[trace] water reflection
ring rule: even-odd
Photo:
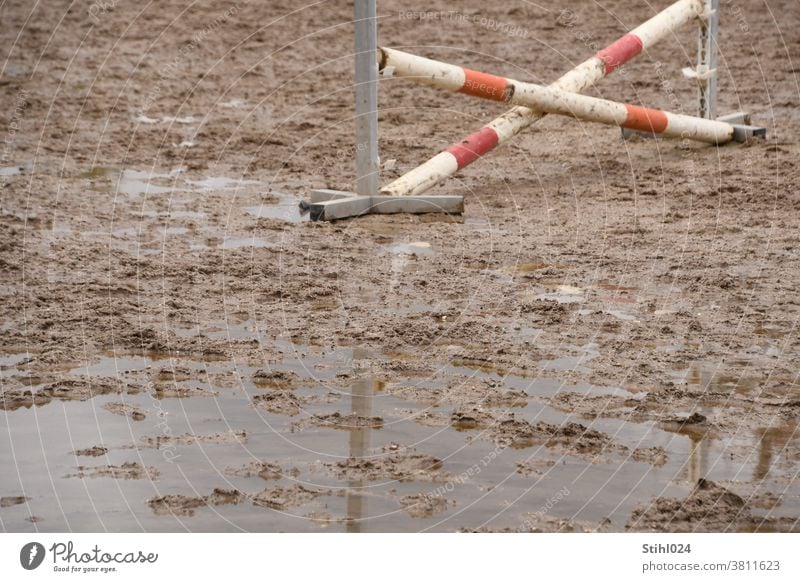
[[[346,532],[358,533],[362,531],[363,521],[368,514],[368,501],[363,491],[364,483],[363,479],[348,479]],[[372,397],[375,390],[375,380],[368,377],[358,378],[352,385],[351,400],[351,413],[363,417],[371,417]],[[369,448],[371,427],[364,426],[351,429],[349,437],[349,457],[357,459],[365,457]],[[367,358],[368,354],[363,350],[356,348],[353,352],[353,368],[355,372],[360,368],[359,361]]]
[[[689,456],[687,464],[688,480],[691,483],[697,483],[699,479],[708,477],[711,440],[705,433],[689,432],[686,433],[690,440],[690,447]]]
[[[781,455],[789,445],[790,441],[797,435],[797,427],[792,425],[785,425],[777,427],[761,428],[756,431],[756,437],[759,443],[758,461],[754,469],[753,478],[754,481],[761,481],[767,476],[771,468],[777,457]]]

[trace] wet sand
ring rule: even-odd
[[[645,139],[621,140],[616,130],[549,117],[433,192],[464,194],[465,216],[371,216],[331,224],[309,223],[296,208],[311,188],[350,189],[353,178],[350,4],[337,1],[302,10],[292,3],[160,2],[158,9],[123,2],[94,16],[59,1],[35,11],[21,1],[5,6],[0,32],[10,53],[0,80],[8,156],[3,157],[0,223],[0,420],[0,523],[4,531],[792,531],[800,529],[798,348],[800,91],[797,75],[800,16],[791,2],[747,0],[723,14],[720,110],[748,109],[769,130],[768,140],[717,148]],[[520,1],[497,7],[466,0],[457,8],[469,18],[418,18],[402,3],[386,0],[380,5],[380,41],[425,55],[536,82],[550,81],[652,14],[622,1],[578,4],[570,28],[551,10]],[[382,160],[397,160],[383,180],[393,178],[499,114],[504,107],[389,80],[380,84]],[[694,90],[679,74],[693,60],[695,31],[687,28],[599,84],[594,94],[692,113]],[[519,27],[518,34],[480,24],[483,17]],[[425,10],[450,12],[453,6],[433,1]]]

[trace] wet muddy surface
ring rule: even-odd
[[[57,1],[45,10],[11,2],[0,28],[10,50],[0,92],[9,103],[26,102],[21,114],[3,111],[3,129],[15,119],[19,128],[0,168],[0,467],[0,524],[5,531],[792,531],[800,529],[800,414],[798,317],[800,197],[797,72],[788,55],[799,48],[797,12],[770,1],[787,20],[778,28],[759,2],[740,2],[750,33],[729,26],[723,33],[722,110],[748,107],[769,130],[768,140],[718,149],[643,139],[622,142],[615,131],[549,117],[435,192],[465,194],[464,217],[378,215],[330,224],[310,223],[296,207],[311,188],[352,189],[351,5],[331,2],[297,12],[291,2],[243,3],[186,54],[181,47],[231,5],[210,0],[190,7],[166,1],[155,11],[120,2],[95,21]],[[440,47],[417,50],[429,56],[545,83],[593,52],[574,36],[582,30],[604,45],[650,15],[646,6],[624,8],[632,21],[621,23],[611,14],[623,4],[608,1],[608,13],[579,2],[575,31],[557,23],[558,13],[523,2],[491,7],[469,0],[459,10],[521,25],[529,35],[512,37],[465,22],[407,19],[402,3],[382,2],[381,36],[387,44]],[[391,179],[500,113],[503,107],[388,80],[381,85],[382,158],[398,160],[383,180]],[[679,77],[695,35],[688,28],[599,85],[597,95],[691,109],[695,91]],[[650,79],[656,62],[669,69],[670,90]],[[479,52],[440,48],[463,45],[464,37],[483,39]],[[160,68],[176,54],[189,55],[165,72]],[[452,6],[435,2],[426,9],[450,11]]]

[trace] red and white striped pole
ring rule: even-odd
[[[380,193],[399,196],[421,194],[514,136],[543,117],[545,113],[527,107],[517,106],[474,133],[382,188]],[[704,14],[704,0],[679,0],[638,27],[567,73],[554,83],[551,87],[574,93],[581,93],[634,57],[670,34],[679,27]]]
[[[527,107],[541,112],[568,116],[583,120],[659,134],[665,137],[684,138],[718,145],[732,141],[734,137],[734,129],[731,124],[703,118],[684,115],[591,97],[569,92],[553,87],[548,87],[485,73],[387,48],[378,49],[379,65],[382,70],[393,70],[392,75],[408,78],[418,83],[496,101],[503,101]]]

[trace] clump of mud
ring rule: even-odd
[[[227,490],[215,488],[210,495],[195,497],[180,495],[168,495],[154,498],[149,500],[148,504],[157,515],[171,515],[185,517],[190,517],[195,514],[195,510],[202,507],[232,504],[237,504],[244,500],[247,496],[237,490]]]
[[[658,467],[663,465],[667,462],[668,458],[666,451],[661,447],[651,447],[647,448],[636,448],[631,454],[631,456],[634,460],[646,462]]]
[[[265,461],[254,461],[242,467],[229,467],[224,470],[225,475],[249,478],[254,477],[260,477],[261,479],[268,480],[280,479],[283,475],[296,476],[299,474],[299,470],[295,468],[290,469],[284,472],[278,464]]]
[[[422,494],[401,497],[399,503],[410,516],[416,518],[425,518],[447,510],[448,506],[448,502],[442,497]]]
[[[257,408],[262,408],[272,413],[290,416],[294,416],[300,413],[304,406],[310,402],[311,398],[299,396],[287,391],[279,390],[255,395],[252,400],[252,405]]]
[[[85,478],[108,477],[119,479],[146,479],[155,480],[159,478],[160,473],[156,468],[144,466],[136,462],[126,462],[119,466],[110,465],[90,467],[82,466],[77,467],[78,473],[67,476],[70,477]]]
[[[163,446],[188,445],[195,444],[224,444],[243,443],[247,442],[247,436],[245,431],[229,431],[207,435],[196,435],[189,433],[177,436],[161,435],[154,437],[149,437],[145,436],[141,438],[141,447],[148,448],[160,448]]]
[[[146,417],[146,413],[141,409],[132,405],[115,402],[105,403],[103,408],[114,414],[130,418],[135,421],[143,421]]]
[[[84,449],[75,450],[74,454],[77,456],[85,456],[98,457],[107,454],[108,450],[106,447],[98,446],[95,446]]]
[[[158,399],[169,398],[188,398],[200,396],[209,397],[217,396],[219,393],[208,388],[192,386],[180,385],[173,383],[162,383],[153,385],[152,390],[153,396]]]
[[[117,381],[106,379],[98,379],[86,380],[85,379],[66,379],[54,382],[36,391],[20,388],[3,390],[0,400],[0,409],[10,411],[24,407],[29,408],[34,405],[39,406],[45,405],[53,400],[72,401],[85,401],[99,395],[127,392],[129,394],[137,394],[140,390],[138,386],[128,384],[124,385]]]
[[[309,426],[317,426],[315,427],[349,430],[368,428],[379,429],[383,427],[383,418],[375,416],[371,417],[361,415],[354,413],[344,415],[338,412],[327,414],[316,414],[305,420],[292,424],[292,430],[301,430]]]
[[[526,477],[531,476],[540,476],[544,474],[547,469],[555,465],[555,461],[551,459],[529,459],[525,461],[516,462],[516,473]]]
[[[192,370],[183,366],[175,366],[171,367],[167,367],[159,369],[156,375],[156,379],[163,382],[187,380],[192,377]]]
[[[260,387],[283,388],[290,388],[298,381],[298,377],[295,373],[291,372],[276,370],[267,370],[259,369],[253,374],[252,379],[255,384]]]
[[[780,531],[792,532],[800,531],[800,524],[793,519],[759,517],[751,514],[751,507],[756,506],[758,501],[754,504],[733,492],[709,480],[700,479],[695,487],[685,499],[665,498],[658,498],[648,505],[635,509],[626,526],[626,530],[637,531],[681,532]]]
[[[287,487],[277,486],[273,488],[265,490],[251,497],[254,505],[280,510],[285,510],[289,508],[304,505],[312,501],[322,495],[331,495],[331,490],[322,490],[310,489],[298,484]]]
[[[434,482],[447,479],[447,473],[442,470],[442,461],[433,456],[417,452],[413,449],[394,444],[390,444],[383,448],[380,455],[366,459],[351,458],[335,463],[327,463],[326,467],[330,470],[341,480],[360,480],[373,481],[377,480],[418,481]]]
[[[386,392],[391,395],[402,399],[431,405],[444,404],[462,405],[469,404],[479,404],[491,407],[508,407],[525,406],[529,400],[525,392],[505,388],[502,383],[491,380],[482,380],[471,378],[460,378],[441,389],[413,386],[403,386],[389,387]]]

